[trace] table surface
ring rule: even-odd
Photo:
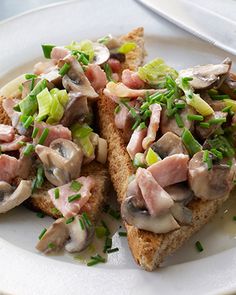
[[[23,0],[0,0],[0,20],[2,20],[13,16],[26,11],[32,9],[49,4],[56,3],[56,2],[69,1],[69,0]]]

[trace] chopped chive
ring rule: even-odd
[[[37,212],[37,215],[36,213],[37,217],[42,218],[46,217],[44,216],[46,215],[42,212]]]
[[[45,128],[42,133],[39,139],[38,144],[43,145],[49,133],[49,129],[47,128]]]
[[[211,124],[221,124],[226,122],[226,118],[214,118],[216,119],[212,119],[208,121],[210,125]]]
[[[83,219],[85,223],[85,225],[86,223],[88,227],[89,225],[89,228],[92,224],[86,212],[83,212],[82,215]]]
[[[224,108],[223,107],[222,112],[229,112],[232,108],[232,106],[228,106]]]
[[[226,94],[221,94],[223,95],[211,95],[211,97],[213,100],[217,100],[230,99],[230,96]]]
[[[133,126],[132,125],[132,130],[134,130],[138,127],[141,122],[140,119],[137,119]]]
[[[28,80],[32,79],[35,78],[33,79],[37,78],[37,75],[33,74],[25,74],[25,79]]]
[[[112,239],[110,237],[106,237],[105,243],[103,251],[105,254],[109,248],[110,250],[112,246]]]
[[[51,57],[51,53],[52,49],[56,46],[54,45],[48,44],[45,44],[41,45],[45,58],[50,59]]]
[[[207,164],[208,168],[209,171],[212,167],[212,160],[209,154],[209,151],[208,150],[204,150],[203,158],[203,162]]]
[[[167,115],[168,117],[172,117],[177,111],[177,109],[176,108],[172,108],[174,109],[167,110]]]
[[[63,75],[64,77],[65,73],[66,75],[69,70],[71,66],[70,64],[66,63],[65,63],[59,71],[59,73],[62,77]]]
[[[191,121],[203,121],[204,119],[205,118],[201,115],[187,115],[187,119]]]
[[[177,112],[175,115],[175,119],[177,124],[179,128],[183,128],[184,126],[184,125],[183,121],[181,117]]]
[[[109,249],[107,251],[108,255],[109,254],[119,251],[119,248],[115,247],[117,248]]]
[[[82,218],[80,218],[79,221],[80,225],[82,230],[86,229],[85,228],[84,222]]]
[[[104,67],[103,67],[106,74],[107,80],[110,81],[108,82],[113,81],[112,76],[112,71],[110,65],[107,63],[105,63]]]
[[[184,144],[188,151],[190,155],[191,156],[192,156],[196,153],[202,149],[202,147],[198,141],[194,138],[192,134],[189,130],[185,128],[182,134],[182,139]]]
[[[38,238],[40,241],[42,238],[45,234],[47,230],[45,227],[40,234]]]
[[[80,190],[83,185],[81,185],[83,184],[75,180],[74,179],[71,183],[70,188],[74,191],[76,192]]]
[[[25,156],[29,156],[34,150],[34,145],[32,144],[27,144],[23,152],[23,153]]]
[[[69,203],[79,199],[81,198],[81,194],[76,194],[72,195],[68,197],[68,201]]]
[[[35,191],[36,189],[36,183],[37,179],[35,177],[32,182],[31,189],[32,195]]]
[[[186,104],[184,103],[175,103],[175,107],[178,109],[184,109],[186,106]]]
[[[48,248],[51,249],[53,249],[57,246],[55,244],[51,242],[51,243],[48,244]]]
[[[33,139],[36,138],[37,135],[39,131],[39,127],[38,129],[37,127],[33,129],[32,136]]]
[[[87,266],[92,266],[97,264],[101,262],[100,261],[92,259],[93,260],[90,260],[87,264]]]
[[[51,209],[52,214],[58,214],[62,215],[60,211],[56,208],[55,207]]]
[[[196,248],[199,252],[202,252],[204,250],[202,245],[198,240],[195,244]]]
[[[13,108],[13,110],[17,111],[15,112],[20,112],[21,110],[19,104],[16,104]],[[23,91],[23,87],[22,85],[22,89]]]
[[[233,220],[236,221],[236,216],[233,216]]]
[[[95,265],[99,263],[104,263],[106,262],[105,258],[104,258],[99,255],[95,255],[97,256],[91,256],[91,260],[87,263],[87,266],[91,266]]]
[[[114,218],[114,219],[119,220],[121,216],[120,217],[120,212],[118,211],[116,211],[112,209],[111,208],[108,212],[108,214]]]
[[[207,122],[200,122],[199,126],[200,126],[204,128],[209,128],[210,126],[211,125]]]
[[[23,141],[20,141],[16,143],[20,145],[22,146],[25,146],[27,143]]]
[[[69,224],[73,222],[74,221],[74,217],[71,217],[66,220],[66,224]]]
[[[215,155],[218,159],[222,160],[223,158],[223,154],[221,152],[214,148],[213,148],[210,150],[213,155]]]
[[[55,188],[54,191],[54,195],[55,199],[59,199],[60,195],[60,193],[59,188]]]
[[[104,221],[102,220],[101,219],[101,223],[106,229],[106,236],[109,236],[110,235],[110,231],[108,227]]]
[[[150,117],[152,113],[151,110],[149,110],[149,109],[145,111],[143,116],[143,120],[145,120]]]
[[[31,81],[30,90],[31,92],[34,88],[35,84],[35,78],[32,78]]]
[[[28,116],[27,120],[23,123],[24,128],[28,129],[32,123],[34,119],[32,116]]]
[[[127,235],[127,232],[118,232],[119,236],[124,237],[128,236]]]
[[[117,105],[114,111],[115,114],[119,113],[121,109],[121,106],[119,105]]]
[[[141,130],[147,127],[145,123],[146,122],[143,122],[139,124],[139,126],[140,130]]]
[[[88,65],[89,64],[89,60],[84,53],[81,52],[79,55],[78,60],[80,62],[84,64],[84,65]]]
[[[107,231],[105,227],[101,226],[97,226],[95,229],[95,233],[98,239],[99,238],[100,239],[106,236],[106,231]]]

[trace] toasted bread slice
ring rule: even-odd
[[[87,212],[92,221],[95,221],[99,215],[106,198],[110,182],[109,177],[108,170],[106,166],[94,161],[89,164],[82,167],[81,174],[83,176],[93,176],[96,182],[95,188],[92,190],[92,194],[89,200],[83,210]],[[40,211],[54,218],[57,218],[61,216],[55,208],[49,197],[48,192],[53,186],[46,180],[42,188],[43,189],[39,189],[24,203],[29,207],[36,211]],[[11,125],[11,121],[3,108],[2,103],[3,97],[0,97],[0,124],[7,124]],[[32,169],[32,174],[29,178],[33,179],[35,176]]]
[[[155,234],[147,231],[141,230],[131,225],[125,224],[127,231],[128,242],[135,261],[143,268],[148,271],[152,271],[163,262],[166,256],[170,255],[175,251],[196,232],[213,217],[217,210],[227,198],[211,201],[194,200],[189,205],[193,213],[193,223],[189,226],[182,226],[178,230],[165,234]],[[126,196],[126,192],[128,183],[129,176],[135,173],[131,160],[126,150],[126,145],[123,139],[122,132],[115,127],[114,116],[115,103],[103,95],[101,95],[98,104],[101,134],[108,142],[108,160],[109,170],[113,184],[118,196],[118,201],[122,202]],[[137,43],[137,48],[128,55],[126,61],[126,67],[132,70],[136,70],[138,66],[142,64],[145,52],[143,45],[143,31],[141,27],[124,37],[126,41],[131,40]]]

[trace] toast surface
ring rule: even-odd
[[[127,231],[127,236],[130,249],[135,260],[142,268],[149,271],[153,270],[162,263],[166,256],[170,255],[179,248],[196,232],[214,216],[217,210],[227,198],[218,200],[208,201],[195,200],[190,202],[188,206],[192,210],[193,216],[193,223],[189,226],[181,226],[178,230],[164,234],[155,234],[147,231],[141,230],[131,225],[125,224]],[[114,117],[115,103],[103,95],[101,95],[98,104],[98,108],[100,123],[101,134],[108,142],[108,162],[110,175],[120,203],[124,200],[129,178],[135,171],[129,156],[126,150],[126,145],[123,139],[122,132],[115,127]],[[132,41],[137,43],[137,48],[127,57],[125,67],[135,71],[142,64],[145,54],[142,28],[138,28],[131,33],[124,37],[126,41]]]

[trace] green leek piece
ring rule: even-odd
[[[71,51],[80,51],[84,53],[89,56],[89,61],[92,62],[95,54],[93,44],[93,42],[89,40],[84,40],[79,43],[75,41],[74,41],[69,45],[65,47]]]
[[[152,150],[154,149],[150,148],[149,148],[145,159],[148,166],[150,166],[155,163],[159,161],[160,159],[161,161],[161,159],[157,153]]]
[[[51,53],[52,49],[56,46],[54,45],[48,44],[44,44],[40,46],[42,46],[42,48],[45,58],[50,59],[51,57]]]
[[[51,105],[49,113],[49,116],[47,120],[47,123],[50,124],[58,123],[61,119],[63,116],[64,112],[64,108],[60,102],[59,101],[58,96],[60,92],[59,90],[56,94],[51,94],[51,92],[50,91],[51,99]]]
[[[125,54],[129,53],[129,52],[134,50],[137,46],[136,43],[132,42],[127,42],[123,44],[119,47],[118,52],[121,53]]]
[[[226,106],[227,107],[231,107],[231,110],[234,112],[236,112],[236,101],[231,99],[225,99],[223,100]]]
[[[39,93],[47,87],[46,80],[44,79],[37,83],[37,84],[31,92],[21,101],[20,101],[18,105],[22,114],[27,116],[32,115],[36,112],[38,107],[37,96]]]
[[[93,144],[92,144],[90,139],[88,135],[87,137],[82,137],[84,138],[77,139],[82,148],[83,151],[85,156],[87,157],[91,157],[94,153],[94,149]]]
[[[50,113],[50,111],[52,103],[52,97],[48,89],[46,88],[40,92],[37,96],[38,106],[39,111],[37,116],[36,116],[35,120],[39,122],[40,121],[44,120]]]
[[[73,137],[81,139],[82,138],[84,138],[88,136],[92,133],[93,129],[87,124],[86,123],[81,125],[82,124],[77,123],[73,125],[71,129]]]
[[[193,107],[197,112],[203,116],[207,116],[213,114],[214,112],[214,111],[208,103],[201,98],[199,94],[195,94],[190,84],[188,83],[186,83],[186,76],[185,78],[179,79],[176,80],[176,81],[178,85],[183,91],[185,93],[185,97],[187,104]]]
[[[154,84],[158,83],[165,82],[166,78],[167,75],[171,76],[173,79],[177,79],[178,74],[174,69],[166,65],[164,61],[161,59],[154,59],[154,60],[148,63],[142,67],[139,67],[138,72],[138,76],[144,81],[150,84]]]
[[[202,147],[198,142],[193,136],[191,132],[187,129],[185,128],[182,134],[182,140],[191,157],[196,153],[202,150]]]
[[[64,108],[67,104],[69,99],[69,97],[66,90],[64,89],[65,90],[60,90],[56,88],[52,88],[54,89],[50,90],[50,94],[53,96],[54,95],[56,95],[59,101]]]

